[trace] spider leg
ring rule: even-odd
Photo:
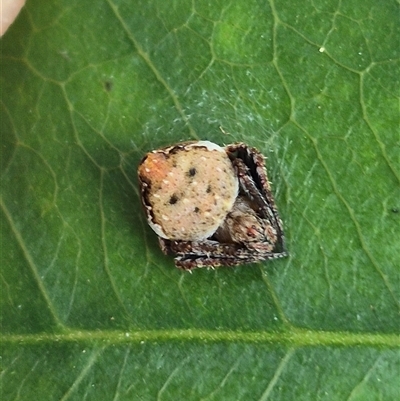
[[[197,268],[201,268],[206,267],[213,268],[221,266],[230,267],[257,262],[258,260],[253,258],[245,259],[237,260],[239,259],[223,258],[213,259],[205,257],[199,257],[195,259],[188,258],[184,256],[177,256],[174,260],[176,267],[184,270],[189,271],[193,270]]]
[[[239,265],[249,264],[258,262],[263,261],[269,259],[276,259],[281,258],[287,256],[287,252],[278,253],[258,254],[258,255],[248,251],[248,256],[243,255],[240,259],[236,258],[232,258],[220,257],[216,258],[206,257],[196,257],[195,259],[191,258],[186,255],[178,256],[174,259],[175,265],[177,267],[184,270],[192,270],[197,268],[208,267],[214,268],[220,266],[233,267]]]
[[[264,260],[280,258],[286,256],[286,252],[268,252],[264,251],[256,252],[236,244],[232,244],[226,243],[222,244],[216,241],[209,240],[199,241],[175,241],[159,238],[160,246],[162,250],[165,254],[172,254],[177,255],[174,260],[176,267],[186,270],[192,270],[196,268],[206,267],[233,266],[252,263]]]
[[[254,148],[251,148],[242,143],[229,145],[226,147],[227,151],[233,155],[232,160],[233,165],[236,166],[241,189],[248,197],[256,202],[263,217],[269,220],[271,224],[277,231],[279,244],[281,249],[285,249],[283,226],[276,207],[265,168],[264,156]]]
[[[171,240],[164,239],[159,237],[160,247],[164,254],[176,254],[182,256],[190,256],[194,258],[197,256],[201,256],[209,258],[216,259],[220,256],[228,258],[235,258],[240,257],[241,252],[241,248],[238,244],[224,243],[207,239],[202,241],[193,241]]]

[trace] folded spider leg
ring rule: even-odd
[[[271,223],[271,224],[277,231],[280,248],[285,249],[283,226],[278,214],[275,203],[265,196],[267,192],[266,187],[258,188],[251,175],[250,169],[246,165],[242,159],[237,158],[233,162],[237,169],[240,186],[243,192],[251,199],[256,202],[264,218],[267,218]]]

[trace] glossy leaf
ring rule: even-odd
[[[257,1],[211,2],[116,0],[92,2],[31,0],[1,41],[1,199],[1,400],[96,400],[103,399],[126,400],[395,400],[399,399],[399,207],[399,3],[394,1],[261,2]],[[267,158],[268,171],[285,228],[289,258],[255,265],[196,271],[191,274],[174,269],[172,258],[163,255],[141,209],[135,169],[146,151],[183,140],[202,138],[222,144],[243,141],[258,148]]]

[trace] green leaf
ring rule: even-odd
[[[1,42],[1,298],[1,400],[134,400],[398,400],[400,391],[399,314],[400,294],[399,265],[399,3],[395,1],[237,1],[233,2],[143,1],[112,0],[92,2],[31,0]],[[250,266],[195,271],[192,275],[176,269],[171,258],[162,254],[141,210],[135,169],[146,151],[197,137],[223,144],[244,140],[265,154],[275,197],[285,226],[289,258]]]

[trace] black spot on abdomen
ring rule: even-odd
[[[196,168],[193,167],[189,169],[188,173],[187,173],[189,177],[191,177],[195,176],[197,172]]]
[[[178,202],[179,199],[176,194],[174,194],[170,197],[169,202],[172,205]]]

